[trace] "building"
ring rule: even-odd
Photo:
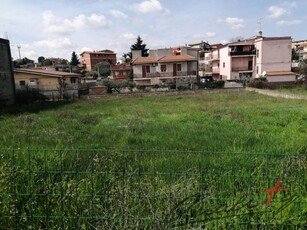
[[[307,40],[302,40],[300,41],[293,41],[292,44],[292,48],[295,49],[296,53],[297,53],[299,58],[299,62],[301,62],[305,59],[307,59]]]
[[[131,75],[132,68],[130,64],[120,64],[116,65],[113,65],[111,68],[112,75],[113,79],[129,79],[130,73]]]
[[[169,82],[184,81],[188,82],[195,81],[197,76],[197,63],[198,49],[185,46],[183,47],[169,48],[153,50],[149,51],[149,57],[141,57],[141,51],[132,51],[132,61],[134,77],[134,80],[137,85],[148,85],[161,84]]]
[[[76,97],[78,94],[79,84],[81,75],[80,74],[64,72],[54,71],[42,69],[19,69],[14,69],[15,77],[15,82],[16,90],[20,90],[37,89],[42,94],[46,96],[59,96],[59,94],[66,93],[72,95],[73,93]]]
[[[0,107],[14,104],[15,100],[15,95],[14,78],[13,71],[12,60],[9,41],[5,39],[0,39]]]
[[[291,73],[291,37],[268,37],[256,36],[251,38],[227,44],[212,52],[213,72],[216,75],[219,70],[219,78],[223,80],[249,80],[253,78],[257,78],[263,76],[268,76],[268,82],[269,80],[269,76],[274,76],[274,81],[291,81],[295,80],[295,73]],[[214,63],[218,61],[218,64]]]
[[[85,71],[92,71],[95,65],[102,62],[107,62],[112,65],[116,65],[116,53],[110,50],[103,50],[99,51],[85,51],[80,54],[81,58],[81,64]]]

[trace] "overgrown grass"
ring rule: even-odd
[[[296,94],[300,95],[304,95],[307,96],[307,86],[300,86],[302,87],[288,88],[284,88],[278,89],[278,91],[286,93]]]
[[[22,113],[15,115],[2,115],[0,119],[1,144],[3,148],[91,148],[142,149],[202,150],[236,152],[306,153],[307,125],[307,102],[302,100],[288,100],[268,97],[248,92],[231,92],[229,93],[200,93],[188,95],[146,97],[140,98],[113,98],[82,101],[35,113]]]
[[[239,92],[181,94],[177,95],[135,98],[109,98],[77,102],[34,112],[20,112],[14,115],[2,114],[0,118],[1,143],[0,160],[0,226],[4,229],[21,228],[44,229],[72,228],[85,229],[129,229],[133,228],[148,229],[186,228],[221,229],[286,229],[290,228],[303,229],[306,225],[307,206],[306,202],[307,144],[307,102],[303,100],[290,100],[268,97],[245,91]],[[268,196],[264,193],[264,189],[273,187],[278,177],[283,178],[284,192],[278,192],[269,208],[264,205]]]

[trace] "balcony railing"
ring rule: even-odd
[[[231,56],[235,56],[250,55],[255,55],[256,54],[256,50],[251,50],[253,51],[231,51],[230,54]]]
[[[232,67],[232,71],[234,72],[245,71],[253,71],[253,68],[250,66],[246,67]]]
[[[175,76],[173,72],[168,72],[158,73],[160,72],[154,73],[148,73],[146,74],[146,78],[152,78],[159,77],[157,78],[166,77],[185,76],[191,76],[196,75],[196,71],[184,71],[180,72],[177,72],[177,76],[176,74]],[[143,78],[143,75],[141,74],[135,74],[134,77],[137,78]]]

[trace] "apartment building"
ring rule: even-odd
[[[85,71],[92,71],[95,65],[102,62],[107,62],[111,64],[111,66],[114,65],[116,65],[116,53],[110,50],[102,50],[100,51],[85,51],[80,54],[81,58],[81,65],[84,67]]]
[[[14,104],[15,100],[15,94],[14,79],[11,54],[9,40],[4,39],[0,39],[0,108],[3,106],[10,105]]]
[[[196,81],[197,73],[197,64],[198,48],[192,48],[188,46],[181,47],[150,50],[148,57],[141,57],[141,51],[132,51],[132,62],[134,77],[134,81],[139,85],[148,85],[159,84],[169,82],[174,82],[178,80],[192,82]]]
[[[292,48],[294,48],[299,57],[299,62],[304,61],[302,60],[307,59],[307,40],[302,40],[300,41],[296,41],[292,42]]]
[[[219,78],[223,80],[248,80],[252,78],[257,78],[265,75],[269,81],[295,81],[295,74],[291,72],[291,44],[292,42],[291,37],[267,37],[257,36],[247,39],[227,44],[212,52],[212,65],[213,73],[216,77],[219,71]]]

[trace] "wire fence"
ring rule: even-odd
[[[180,151],[130,151],[108,150],[32,150],[13,149],[9,150],[0,150],[0,229],[171,229],[185,229],[189,228],[206,229],[307,229],[307,154],[296,155],[292,154],[223,153]]]

